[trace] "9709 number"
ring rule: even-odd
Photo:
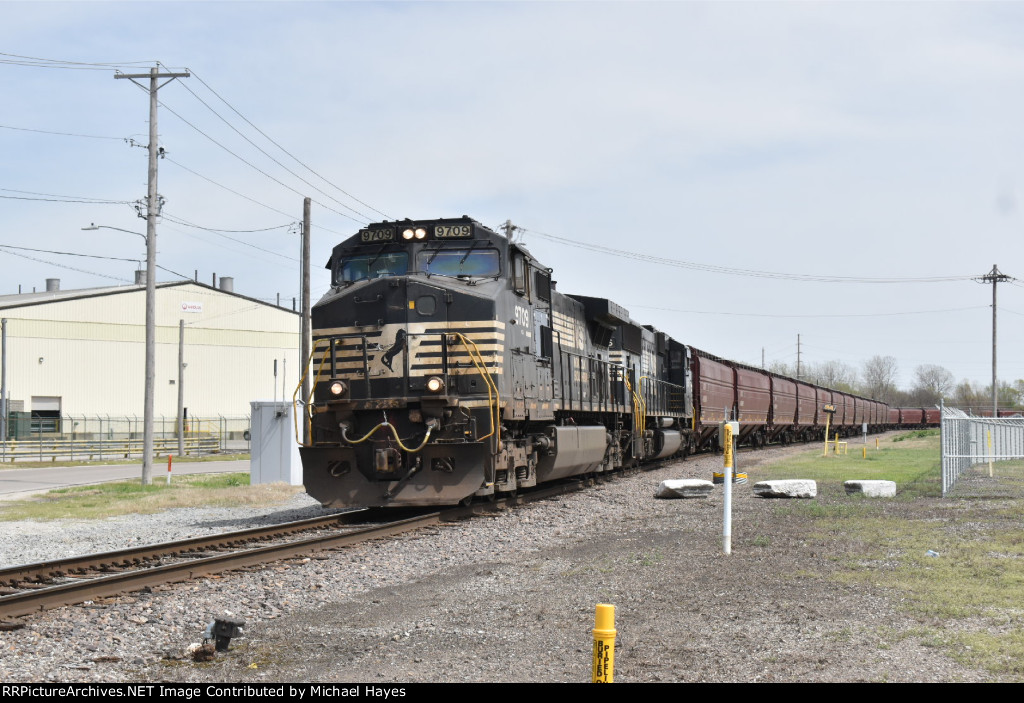
[[[467,238],[472,237],[472,229],[471,225],[436,225],[434,229],[434,236],[437,238]]]

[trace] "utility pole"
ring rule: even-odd
[[[2,438],[4,449],[4,458],[6,453],[6,445],[8,437],[8,419],[9,413],[7,405],[7,318],[3,318],[0,322],[0,355],[0,438]]]
[[[993,265],[992,271],[981,277],[974,279],[980,283],[992,283],[992,384],[993,418],[998,416],[997,358],[997,283],[1011,281],[1012,277],[998,272],[997,265]]]
[[[302,249],[301,254],[302,264],[301,279],[302,307],[301,314],[300,331],[301,343],[300,374],[309,367],[311,326],[310,316],[310,260],[311,198],[306,197],[303,203]],[[310,398],[310,386],[307,372],[302,383],[302,409],[304,417],[307,417],[307,410]],[[309,427],[308,423],[303,422],[302,436],[304,445],[310,445]]]
[[[180,318],[179,323],[178,378],[177,408],[178,430],[178,454],[179,458],[184,456],[184,438],[185,434],[184,419],[184,371],[185,367],[184,358],[184,320]]]
[[[513,243],[514,234],[517,230],[521,230],[521,228],[513,225],[508,218],[501,226],[508,241]]]
[[[152,467],[154,448],[155,341],[156,218],[160,215],[160,204],[157,189],[157,161],[159,153],[157,126],[157,93],[160,87],[179,77],[189,77],[189,72],[179,73],[160,73],[155,66],[148,74],[115,74],[115,79],[128,79],[148,92],[150,100],[148,159],[148,188],[146,206],[147,236],[146,316],[145,347],[144,438],[141,484],[149,486],[152,482]],[[135,79],[150,78],[148,88]],[[163,85],[157,85],[160,78],[169,79]]]
[[[796,370],[797,380],[801,380],[801,341],[800,334],[798,334],[797,339],[797,366]]]

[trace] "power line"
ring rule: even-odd
[[[107,62],[108,63],[81,62],[44,58],[26,56],[0,52],[0,57],[0,63],[6,63],[53,68],[57,68],[97,70],[107,70],[121,66],[126,66],[136,64],[144,64],[159,63],[151,60],[147,61]]]
[[[0,252],[6,253],[18,257],[61,268],[91,275],[110,279],[122,282],[131,283],[126,279],[70,266],[19,253],[5,249],[0,249]]]
[[[193,72],[193,74],[199,82],[203,85],[237,115],[271,143],[295,161],[301,166],[322,180],[329,185],[353,200],[381,215],[386,219],[393,219],[389,215],[357,198],[343,189],[336,185],[307,165],[291,153],[260,129],[243,115],[220,95],[199,76]]]
[[[24,194],[22,195],[44,196],[46,197],[34,198],[10,196],[0,196],[10,199],[35,200],[42,200],[50,202],[72,202],[102,204],[129,204],[133,201],[124,201],[87,197],[89,196],[74,196],[27,191],[4,188],[0,188],[0,191]]]
[[[233,131],[268,158],[286,171],[291,175],[325,196],[329,198],[340,206],[368,220],[373,218],[343,203],[297,174],[268,153],[239,130],[188,87],[184,86],[186,90],[192,94],[196,99]]]
[[[266,208],[272,211],[285,216],[290,216],[289,213],[274,208],[256,199],[238,192],[173,160],[165,156],[165,161],[177,166],[190,173],[237,196]]]
[[[897,316],[944,313],[983,309],[989,306],[974,306],[958,308],[931,310],[873,313],[833,314],[771,314],[749,313],[716,311],[686,310],[652,306],[627,304],[629,308],[650,309],[677,313],[765,318],[847,318]]]
[[[234,237],[229,236],[221,231],[208,228],[193,224],[170,215],[165,212],[161,214],[164,219],[176,224],[180,225],[204,230],[229,240],[291,261],[298,261],[298,259],[264,248]]]
[[[114,257],[53,250],[38,249],[4,244],[0,244],[0,248],[9,249],[14,249],[42,253],[100,259],[119,261],[124,261],[140,263],[141,259],[134,259],[119,257]]]
[[[178,218],[171,217],[164,213],[163,216],[178,224],[217,233],[256,233],[267,232],[279,229],[284,229],[296,226],[296,222],[264,228],[255,229],[237,230],[207,227],[185,221]]]
[[[286,217],[292,217],[291,214],[273,207],[261,201],[234,190],[166,156],[164,160],[236,196],[258,205]],[[346,236],[342,233],[319,225],[317,229],[340,236]]]
[[[0,125],[0,128],[21,131],[53,135],[78,137],[109,140],[128,141],[128,139],[123,137],[119,137],[92,135],[52,131],[35,129],[5,125]]]
[[[169,113],[184,123],[198,132],[250,168],[259,173],[265,176],[277,184],[290,190],[301,197],[305,195],[286,183],[272,176],[265,171],[254,164],[244,159],[235,152],[225,146],[195,125],[189,122],[175,112],[161,101],[160,105]],[[350,215],[338,211],[317,201],[317,205],[357,224],[361,225],[368,224],[365,222],[361,222]]]
[[[522,227],[520,229],[554,242],[613,256],[675,267],[712,273],[808,282],[847,283],[929,283],[972,280],[973,276],[946,276],[911,278],[907,277],[899,278],[831,276],[816,274],[796,274],[737,268],[672,259],[630,251],[617,249],[549,234]]]
[[[130,201],[112,201],[90,200],[61,199],[53,198],[31,197],[15,196],[0,195],[0,198],[27,201],[69,203],[100,204],[130,204]]]

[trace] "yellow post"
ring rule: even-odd
[[[839,432],[835,433],[834,447],[834,451],[837,456],[839,453]]]
[[[826,427],[824,448],[824,452],[823,456],[828,456],[828,440],[830,423],[831,417],[831,413],[826,413]]]
[[[862,447],[862,458],[865,459],[866,459],[866,447]]]
[[[616,606],[608,604],[599,604],[596,606],[595,625],[593,632],[594,643],[593,652],[593,672],[592,683],[612,683],[614,668],[614,643],[616,635],[614,610]]]
[[[733,438],[732,423],[726,422],[724,428],[725,449],[724,454],[724,480],[723,503],[723,551],[726,555],[731,554],[731,535],[733,466],[734,459],[733,452]]]
[[[724,429],[724,451],[723,449],[724,468],[731,469],[733,466],[733,438],[732,427],[730,423],[726,422]]]
[[[879,448],[879,440],[880,439],[876,438],[876,452]]]

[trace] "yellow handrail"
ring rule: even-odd
[[[642,435],[643,431],[641,427],[641,416],[638,410],[640,410],[642,404],[639,397],[632,387],[628,380],[628,369],[624,368],[623,377],[624,382],[633,399],[634,410],[633,417],[633,428],[636,433]]]
[[[452,332],[462,343],[474,364],[480,372],[488,387],[488,394],[489,410],[491,410],[492,402],[491,392],[494,391],[493,410],[489,412],[491,423],[491,432],[479,438],[480,440],[496,436],[496,448],[500,448],[500,397],[497,387],[488,371],[476,344],[460,332]],[[473,347],[471,351],[469,344]]]
[[[297,444],[304,446],[308,446],[299,437],[297,402],[297,397],[304,384],[312,363],[313,357],[317,350],[318,345],[322,342],[327,342],[329,347],[329,339],[320,338],[313,341],[312,347],[299,382],[293,394],[293,417],[295,428],[295,435]],[[316,384],[319,380],[327,356],[325,354],[321,361],[312,385],[312,391],[315,392]],[[313,404],[309,402],[304,409],[307,419],[307,427],[311,430],[311,426],[312,414],[311,409]],[[311,438],[311,431],[309,433]]]

